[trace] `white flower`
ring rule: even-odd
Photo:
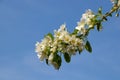
[[[41,43],[37,42],[36,44],[36,48],[35,52],[37,52],[37,54],[38,58],[42,61],[46,58],[47,58],[46,54],[42,51],[45,49],[45,46],[41,46]]]
[[[37,55],[40,60],[43,60],[48,58],[47,54],[48,54],[47,50],[48,46],[49,48],[52,43],[52,39],[48,36],[47,36],[42,40],[43,41],[39,43],[38,41],[35,46],[36,46],[35,52],[37,52]]]
[[[61,32],[66,30],[66,24],[62,24],[60,27],[60,29],[58,29],[58,32]]]
[[[43,53],[43,51],[45,48],[45,46],[41,46],[41,45],[38,41],[36,44],[36,48],[35,52],[37,52],[37,54],[38,58],[42,61],[46,58],[46,54]]]
[[[38,53],[37,55],[40,60],[42,61],[47,58],[46,54],[44,53]]]
[[[91,18],[92,20],[95,16],[93,12],[89,9],[88,9],[84,15],[83,13],[81,20],[84,20],[85,21],[85,25],[86,24],[90,27],[92,27],[91,24],[92,26],[91,22],[92,24]]]
[[[78,32],[81,32],[81,34],[85,34],[86,30],[85,32],[86,28],[87,25],[88,27],[89,28],[94,27],[93,22],[91,21],[95,16],[93,12],[89,9],[82,15],[81,21],[80,19],[80,22],[77,23],[77,25],[76,29],[80,31]]]
[[[35,45],[36,47],[35,52],[40,52],[41,51],[40,44],[38,41]]]
[[[78,21],[76,29],[80,31],[84,28],[85,24],[85,21],[83,20],[79,22]]]
[[[70,33],[67,32],[66,25],[64,24],[60,26],[60,29],[56,30],[54,30],[54,35],[55,33],[54,37],[59,39],[62,40],[65,36],[66,35]]]

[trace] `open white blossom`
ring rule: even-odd
[[[48,36],[46,36],[42,41],[41,43],[37,42],[36,45],[35,53],[36,51],[37,53],[37,55],[40,59],[41,60],[47,59],[48,58],[47,54],[49,53],[46,53],[46,49],[51,45],[52,41],[52,39]]]
[[[82,17],[80,21],[80,22],[77,23],[77,25],[76,29],[79,30],[83,35],[85,33],[86,27],[87,25],[89,29],[90,28],[94,26],[94,22],[93,24],[92,20],[95,16],[95,15],[89,8],[82,16]]]
[[[64,24],[60,26],[60,29],[54,31],[54,37],[60,39],[58,40],[63,40],[61,39],[65,38],[66,35],[69,35],[68,30],[67,32],[66,25]]]

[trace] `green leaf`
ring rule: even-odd
[[[98,23],[96,25],[98,31],[99,31],[103,28],[102,27],[101,21],[98,21]]]
[[[58,56],[57,64],[58,62],[58,70],[60,68],[62,61],[61,56],[58,55],[57,58]]]
[[[76,38],[82,39],[84,35],[82,34],[78,35],[76,35]]]
[[[56,54],[53,61],[54,63],[54,67],[55,69],[59,69],[61,65],[62,61],[61,56],[60,56],[57,54]]]
[[[105,17],[103,17],[103,20],[107,21],[108,19]]]
[[[92,52],[92,48],[89,42],[90,41],[87,41],[85,47],[86,50],[91,53]]]
[[[70,44],[62,41],[61,43],[62,45],[66,45],[66,46]]]
[[[102,8],[101,6],[98,10],[98,13],[101,14],[102,14]]]
[[[54,39],[54,38],[52,34],[50,33],[49,33],[45,36],[49,36],[53,41]]]
[[[71,58],[68,53],[64,53],[64,58],[67,63],[69,63],[71,59]]]
[[[112,17],[112,14],[109,14],[110,17]]]
[[[48,66],[48,59],[46,59],[46,63]]]
[[[77,34],[78,32],[78,30],[76,28],[72,34]]]

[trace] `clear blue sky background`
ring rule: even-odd
[[[35,51],[34,53],[35,45],[36,41],[41,41],[45,34],[49,32],[53,32],[54,29],[58,29],[61,24],[66,23],[69,31],[72,31],[75,27],[81,16],[87,9],[91,9],[96,12],[99,7],[102,6],[105,13],[112,5],[109,0],[0,0],[0,80],[120,80],[120,16],[119,18],[113,17],[108,19],[108,21],[103,24],[104,28],[102,32],[98,32],[95,30],[90,32],[89,39],[93,48],[93,50],[92,54],[90,54],[86,51],[85,51],[80,55],[73,56],[72,59],[71,63],[67,64],[64,60],[60,70],[56,71],[52,66],[47,66],[44,62],[40,62],[36,55]]]

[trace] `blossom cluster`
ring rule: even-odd
[[[70,62],[71,56],[76,54],[77,52],[81,53],[84,49],[85,48],[90,52],[91,52],[91,48],[90,44],[87,40],[87,39],[84,34],[86,34],[87,29],[88,29],[94,26],[94,23],[92,21],[95,16],[91,10],[90,9],[88,10],[83,14],[81,19],[78,23],[78,24],[73,33],[68,32],[65,24],[61,25],[59,30],[54,30],[54,34],[48,33],[41,42],[37,42],[36,45],[36,49],[34,50],[38,53],[37,54],[38,57],[41,61],[46,60],[47,65],[48,64],[52,64],[56,69],[59,69],[61,65],[62,60],[61,57],[63,54],[66,62]]]
[[[60,29],[54,31],[54,36],[51,34],[50,33],[47,35],[45,37],[42,41],[42,42],[39,43],[38,41],[36,44],[36,52],[39,54],[37,54],[40,59],[40,60],[44,61],[42,60],[46,59],[48,64],[52,64],[56,69],[59,69],[61,62],[61,58],[60,54],[63,53],[64,56],[68,58],[69,58],[73,55],[75,55],[77,51],[82,51],[84,48],[84,41],[81,39],[76,37],[76,35],[73,35],[68,32],[66,28],[66,25],[64,24],[60,26]],[[67,63],[68,62],[70,61],[66,59]],[[60,62],[60,64],[57,63]],[[55,58],[57,57],[58,59]]]
[[[76,24],[78,24],[76,28],[81,34],[85,34],[86,33],[86,29],[88,29],[94,27],[95,23],[94,24],[95,16],[95,15],[89,8],[82,16],[81,20]]]

